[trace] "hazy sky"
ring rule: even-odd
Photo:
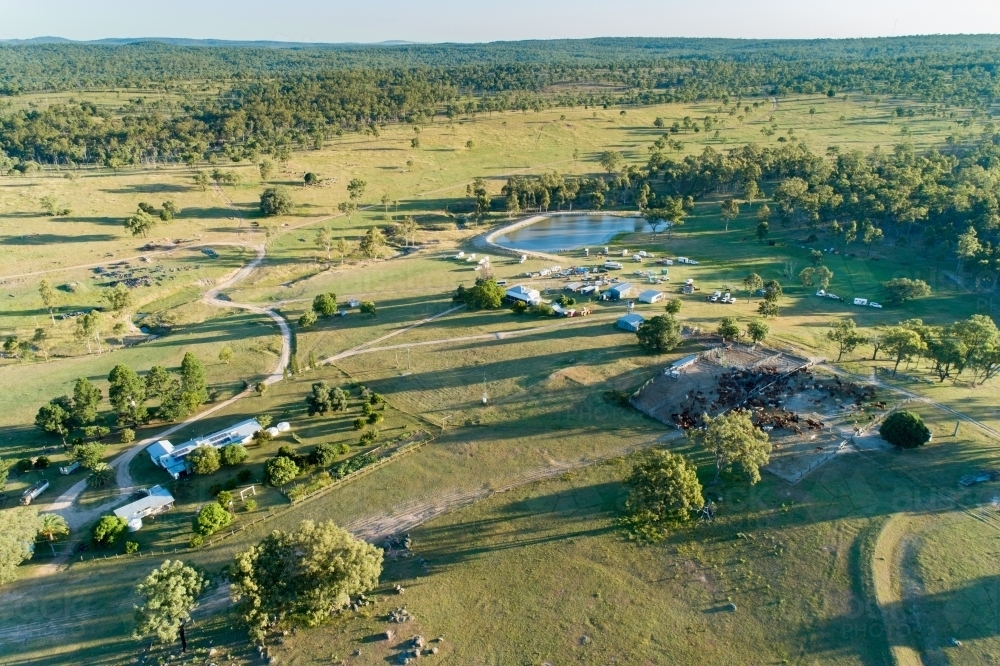
[[[607,36],[690,36],[802,38],[884,36],[915,34],[1000,32],[1000,0],[508,0],[490,3],[461,0],[0,0],[0,39],[59,36],[78,40],[143,36],[327,42],[402,40],[429,42],[454,41],[471,42],[501,40]]]

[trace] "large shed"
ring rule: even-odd
[[[625,315],[617,320],[617,327],[623,330],[634,332],[638,331],[640,327],[644,322],[644,317],[635,313]]]
[[[643,303],[654,304],[663,300],[666,295],[662,292],[655,290],[647,290],[640,293],[638,297],[638,300]]]
[[[625,282],[616,284],[609,288],[606,292],[608,299],[615,301],[626,297],[634,290],[634,286],[628,282]]]

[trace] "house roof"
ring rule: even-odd
[[[167,440],[160,440],[146,448],[147,452],[154,461],[158,461],[162,456],[174,452],[174,446]]]
[[[520,284],[519,284],[506,290],[507,295],[521,295],[526,296],[539,293],[538,290],[533,289]]]
[[[118,517],[130,521],[136,518],[141,518],[159,509],[174,503],[174,497],[165,489],[158,485],[149,489],[146,497],[114,510],[114,514]]]
[[[241,443],[262,428],[256,419],[248,419],[228,428],[203,437],[197,437],[174,449],[169,456],[174,459],[180,459],[186,456],[198,446],[210,445],[216,448],[220,448],[231,443]]]
[[[640,324],[644,322],[645,320],[643,316],[639,314],[635,313],[631,313],[623,316],[617,320],[619,323]]]
[[[620,283],[611,287],[610,291],[615,291],[621,293],[629,290],[633,288],[632,284],[628,282],[623,282],[625,283]]]

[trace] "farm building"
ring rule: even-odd
[[[653,304],[663,301],[666,295],[662,292],[654,290],[647,290],[639,294],[638,298],[639,302]]]
[[[613,286],[606,291],[606,295],[609,300],[616,301],[626,297],[634,290],[634,286],[630,283],[624,282]]]
[[[517,285],[507,290],[505,294],[507,300],[512,301],[521,301],[531,305],[537,305],[541,300],[539,291],[522,285]]]
[[[125,520],[129,531],[133,532],[139,530],[143,525],[142,518],[160,514],[170,510],[174,505],[174,497],[165,489],[158,485],[149,489],[146,496],[136,501],[114,510],[116,516]]]
[[[149,446],[146,450],[154,464],[164,469],[176,480],[187,471],[187,463],[185,457],[200,446],[212,446],[218,449],[230,444],[245,444],[249,442],[255,432],[262,429],[259,423],[253,418],[239,423],[229,428],[204,437],[195,438],[176,448],[167,440],[161,440]]]
[[[580,290],[583,284],[579,282],[571,282],[565,286],[564,290],[571,292],[576,292]]]
[[[616,324],[618,328],[632,332],[638,331],[645,318],[638,314],[632,313],[633,314],[628,314],[618,319]]]

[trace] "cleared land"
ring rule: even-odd
[[[370,639],[386,627],[380,616],[404,601],[418,619],[400,634],[444,635],[442,655],[453,663],[744,663],[751,652],[763,662],[886,663],[901,644],[927,658],[969,663],[1000,653],[980,602],[989,598],[992,571],[985,554],[997,523],[990,484],[959,491],[959,476],[999,465],[994,442],[969,423],[953,438],[955,414],[913,400],[934,429],[934,444],[902,455],[874,445],[831,458],[795,485],[767,473],[758,487],[722,486],[720,518],[648,547],[626,542],[616,525],[631,451],[663,444],[693,454],[707,479],[709,461],[667,426],[619,403],[615,391],[632,392],[674,359],[703,349],[690,341],[663,358],[640,353],[633,335],[612,327],[623,306],[598,302],[589,318],[558,320],[451,309],[454,288],[475,280],[473,266],[449,259],[491,225],[467,222],[466,183],[482,175],[494,196],[512,173],[596,175],[601,150],[621,150],[632,164],[644,164],[657,116],[669,123],[716,112],[711,104],[618,110],[567,109],[424,124],[415,150],[410,126],[388,126],[379,138],[348,135],[292,157],[267,184],[251,165],[218,165],[239,174],[241,183],[199,190],[185,167],[0,178],[0,244],[3,254],[0,334],[27,337],[49,317],[36,289],[46,275],[58,289],[57,316],[98,306],[111,277],[89,265],[128,261],[123,278],[138,279],[136,311],[167,330],[159,339],[125,347],[107,333],[101,356],[72,339],[73,318],[56,319],[49,362],[0,360],[0,389],[10,405],[0,416],[0,455],[20,459],[53,447],[53,468],[13,478],[10,493],[41,477],[54,481],[49,500],[77,479],[58,475],[62,447],[31,424],[38,407],[85,375],[107,393],[104,377],[119,362],[143,371],[158,363],[175,370],[186,350],[201,359],[220,401],[270,374],[281,350],[278,329],[265,315],[208,307],[200,296],[256,255],[232,243],[268,243],[265,262],[225,295],[233,301],[273,308],[294,323],[320,292],[377,302],[378,316],[331,317],[306,330],[293,325],[297,358],[332,359],[330,364],[277,383],[262,396],[242,400],[171,437],[176,442],[260,413],[291,422],[294,434],[252,451],[248,469],[259,479],[262,461],[286,444],[302,455],[321,442],[356,444],[361,385],[387,396],[382,440],[423,429],[434,438],[416,452],[312,500],[291,507],[276,489],[261,490],[257,513],[276,507],[275,517],[209,548],[186,550],[191,516],[235,470],[173,484],[179,507],[136,535],[141,552],[172,551],[218,575],[236,549],[305,518],[334,520],[373,540],[406,529],[414,536],[412,555],[389,561],[382,592],[404,584],[406,596],[381,598],[370,618],[362,613],[288,638],[271,652],[287,663],[379,663],[399,650]],[[939,324],[994,307],[946,278],[953,259],[917,248],[851,248],[824,259],[835,275],[830,292],[869,297],[890,277],[919,277],[931,283],[933,296],[879,312],[816,297],[789,278],[809,262],[805,231],[772,225],[773,247],[755,241],[756,203],[724,228],[717,195],[699,200],[684,226],[670,236],[645,232],[620,236],[611,245],[698,258],[699,266],[671,266],[668,292],[692,277],[702,291],[681,297],[684,324],[712,331],[724,314],[748,321],[757,307],[739,285],[750,270],[785,287],[769,344],[817,357],[832,356],[825,334],[831,318],[851,316],[864,328],[912,317]],[[73,560],[52,576],[41,549],[20,580],[0,592],[0,658],[11,664],[122,663],[133,659],[139,647],[129,637],[133,599],[125,592],[163,557]],[[681,155],[778,140],[759,131],[776,121],[781,136],[814,148],[890,146],[904,136],[892,110],[906,100],[849,99],[791,98],[712,134],[683,133]],[[1000,429],[995,386],[928,385],[926,369],[900,369],[915,379],[878,377]],[[375,261],[362,258],[355,245],[365,231],[388,215],[414,215],[420,249]],[[189,633],[201,659],[209,646],[235,646],[232,661],[255,661],[227,613],[221,587]],[[885,525],[899,512],[927,520],[912,543],[882,545],[891,552],[890,589],[906,576],[924,586],[882,599],[874,557]],[[170,198],[184,211],[145,239],[127,237],[120,222],[142,201],[159,206]],[[303,398],[319,379],[353,390],[349,413],[309,418]],[[257,196],[269,183],[293,186],[295,214],[277,219],[256,217]],[[956,121],[922,115],[904,120],[916,148],[941,145]],[[937,638],[921,644],[885,640],[914,612]],[[353,177],[369,183],[360,210],[347,217],[336,212]],[[494,259],[495,276],[510,280],[552,262]],[[317,246],[314,230],[326,226],[353,245],[345,258]],[[129,470],[142,485],[166,480],[141,454]],[[74,212],[59,218],[41,213],[40,197],[51,195]],[[843,367],[869,380],[872,366],[861,349]],[[703,294],[726,287],[739,297],[735,305],[710,304]],[[537,288],[561,290],[567,280],[524,279]],[[321,174],[322,186],[298,187],[307,170]],[[80,504],[100,504],[108,494],[87,490]],[[170,240],[173,249],[159,254],[141,246]],[[217,359],[224,344],[236,353],[228,365]],[[662,313],[661,306],[638,306],[642,314]],[[585,262],[568,252],[563,266]],[[255,516],[240,512],[237,526]]]

